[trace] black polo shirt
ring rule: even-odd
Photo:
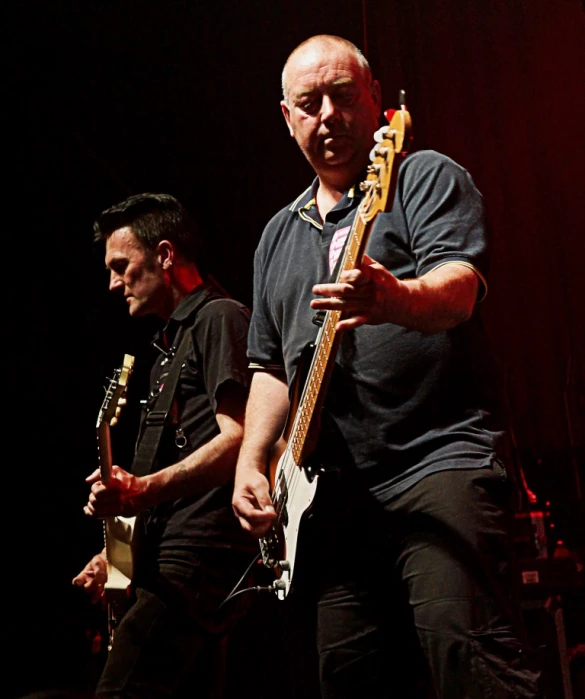
[[[210,286],[204,285],[197,288],[180,303],[163,331],[154,338],[153,344],[163,350],[151,370],[149,408],[153,407],[159,386],[163,385],[172,362],[168,349],[177,347],[184,333],[191,333],[191,342],[180,373],[172,409],[167,418],[153,467],[153,472],[178,462],[220,433],[215,415],[218,392],[232,384],[247,392],[250,380],[246,350],[250,316],[249,310],[237,301],[223,297]],[[148,511],[145,518],[150,546],[159,546],[164,549],[180,548],[225,547],[254,551],[257,547],[242,529],[231,508],[232,482],[198,497],[186,497],[159,505]]]
[[[325,406],[342,432],[354,461],[375,493],[383,500],[403,491],[428,473],[449,468],[485,466],[503,446],[504,432],[495,418],[497,408],[494,377],[487,352],[487,340],[476,312],[472,319],[448,331],[429,335],[392,324],[360,327],[343,335]],[[290,383],[293,379],[301,352],[315,338],[319,328],[312,322],[316,313],[310,308],[313,284],[328,280],[344,236],[352,223],[361,198],[358,187],[347,193],[322,222],[315,205],[316,182],[267,224],[254,257],[254,298],[248,353],[252,367],[285,368]],[[468,172],[452,160],[434,151],[422,151],[409,155],[400,166],[392,211],[377,216],[366,252],[400,279],[416,278],[445,263],[458,262],[474,268],[480,280],[480,298],[486,293],[487,247],[483,201]]]

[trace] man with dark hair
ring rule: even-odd
[[[240,528],[231,508],[234,469],[242,435],[244,410],[250,382],[245,351],[250,312],[240,303],[222,294],[208,282],[201,264],[202,244],[193,219],[176,199],[166,194],[137,194],[102,213],[94,224],[95,241],[105,243],[105,262],[110,274],[110,290],[123,296],[131,316],[156,315],[164,325],[152,343],[161,352],[151,371],[149,397],[144,407],[133,467],[128,471],[113,465],[111,480],[103,482],[99,469],[86,479],[92,486],[84,512],[91,518],[136,516],[135,538],[138,543],[132,579],[130,605],[118,626],[96,692],[97,696],[120,697],[204,696],[205,671],[199,666],[196,685],[188,685],[189,674],[204,650],[210,649],[222,639],[243,611],[238,603],[220,607],[252,561],[256,543]],[[84,587],[96,602],[103,596],[107,573],[106,550],[94,557],[72,583]],[[164,424],[156,442],[152,437],[162,411]],[[170,377],[178,373],[175,388]]]
[[[468,172],[450,159],[431,150],[409,154],[400,165],[392,210],[377,216],[362,263],[330,279],[363,197],[358,185],[365,180],[380,114],[380,90],[363,55],[352,43],[335,36],[313,36],[295,49],[284,66],[282,111],[289,130],[317,175],[311,186],[268,222],[255,254],[253,307],[248,353],[254,373],[246,413],[246,426],[236,472],[233,507],[244,529],[261,538],[266,551],[301,508],[294,500],[296,492],[307,494],[311,513],[302,524],[290,598],[316,606],[322,699],[416,697],[415,652],[430,672],[436,697],[453,699],[535,697],[537,676],[528,661],[518,602],[511,593],[517,582],[511,569],[510,506],[512,491],[506,467],[506,435],[498,410],[476,304],[486,295],[486,239],[483,201]],[[318,476],[314,501],[297,456],[288,418],[295,415],[296,375],[304,348],[315,340],[320,312],[340,311],[336,331],[342,335],[327,395],[315,462],[326,467]],[[290,436],[289,477],[281,470],[271,494],[266,467]],[[266,564],[275,566],[278,592],[286,591],[289,564],[267,557]],[[299,426],[309,419],[299,410]]]

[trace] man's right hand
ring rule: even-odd
[[[269,481],[265,474],[272,446],[277,442],[283,430],[289,406],[287,383],[283,371],[278,376],[266,371],[257,371],[253,377],[246,409],[244,437],[237,464],[232,502],[233,510],[243,529],[259,539],[265,535],[276,521],[277,517],[271,498]]]
[[[259,539],[266,534],[275,521],[277,516],[271,500],[269,482],[265,475],[253,468],[239,468],[236,473],[235,486],[232,501],[233,510],[243,529]]]
[[[102,552],[93,557],[80,573],[72,579],[72,584],[79,587],[83,587],[90,596],[92,604],[100,601],[104,593],[104,587],[107,580],[107,566],[105,554],[102,550]]]

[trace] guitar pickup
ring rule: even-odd
[[[277,563],[277,554],[279,541],[278,540],[278,536],[276,531],[273,527],[264,538],[260,539],[260,546],[263,563],[267,568],[273,568]]]
[[[320,327],[323,325],[325,318],[326,312],[322,310],[318,310],[314,315],[312,319],[312,323]]]
[[[281,472],[278,482],[278,497],[276,503],[276,510],[279,514],[279,518],[283,526],[288,525],[288,514],[286,505],[288,500],[288,488],[284,472]]]

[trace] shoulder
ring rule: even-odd
[[[303,238],[298,235],[299,227],[305,225],[303,216],[304,210],[310,208],[310,203],[313,199],[310,186],[287,205],[278,211],[266,224],[256,248],[254,260],[256,270],[263,268],[269,262],[277,262],[282,259],[286,259],[287,255],[292,254],[289,248],[296,245]]]
[[[281,230],[289,224],[298,220],[298,211],[312,200],[312,185],[304,190],[294,199],[272,216],[266,225],[263,232],[263,238]]]
[[[224,359],[229,356],[245,356],[251,316],[250,310],[243,304],[231,298],[218,298],[210,301],[200,309],[190,327],[190,331],[193,341],[194,350],[201,353],[207,362],[215,362]]]
[[[407,186],[421,180],[448,180],[459,181],[473,184],[470,173],[461,165],[446,155],[433,150],[421,150],[408,155],[401,164],[398,178]]]
[[[226,297],[218,297],[209,301],[200,309],[195,318],[194,325],[208,324],[221,322],[224,323],[232,319],[236,320],[238,319],[249,320],[251,314],[249,309],[242,303],[234,299]]]
[[[406,156],[400,167],[400,172],[403,177],[409,175],[421,174],[427,172],[434,172],[443,170],[447,172],[462,173],[468,172],[461,165],[446,155],[434,150],[423,150],[416,151]]]

